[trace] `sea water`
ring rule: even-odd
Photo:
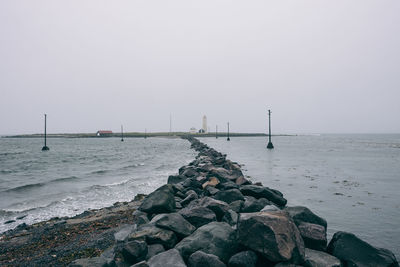
[[[0,138],[0,232],[13,228],[22,223],[30,224],[56,217],[70,216],[78,214],[88,209],[96,209],[112,205],[113,203],[132,200],[139,193],[149,193],[166,183],[168,176],[177,172],[179,168],[193,160],[196,154],[190,147],[190,143],[183,139],[153,138],[142,139],[136,138],[125,138],[124,143],[117,138],[51,138],[46,141],[51,150],[41,152],[42,140],[35,138]]]
[[[281,136],[273,137],[272,142],[276,148],[271,150],[266,149],[268,141],[266,137],[241,138],[232,136],[230,142],[226,141],[226,137],[214,138],[201,138],[200,140],[221,152],[227,154],[228,158],[243,165],[245,175],[250,176],[252,181],[260,181],[266,186],[280,190],[287,199],[290,206],[299,205],[308,207],[314,212],[328,221],[328,238],[338,231],[352,232],[364,240],[375,246],[389,249],[395,253],[396,257],[400,259],[400,135],[309,135],[307,136]]]

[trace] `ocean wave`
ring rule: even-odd
[[[96,170],[98,171],[93,171],[89,174],[104,174],[110,171],[108,170]]]
[[[53,183],[62,182],[71,181],[78,180],[79,178],[75,176],[68,176],[70,177],[65,177],[56,179],[49,182],[49,183]]]
[[[7,193],[14,192],[21,192],[28,191],[33,189],[42,187],[48,184],[55,183],[72,181],[80,179],[79,178],[75,176],[71,176],[67,177],[57,178],[57,179],[46,182],[37,183],[29,184],[12,188],[2,191]]]
[[[3,152],[5,153],[0,153],[0,156],[10,156],[23,154],[26,152]]]
[[[126,166],[125,166],[120,169],[125,169],[123,170],[134,168],[140,167],[146,165],[143,163],[136,163],[138,164],[133,164]]]

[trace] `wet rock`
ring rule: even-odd
[[[149,258],[148,263],[149,267],[186,267],[186,265],[177,249],[171,249],[170,250],[160,253],[154,256],[150,259]]]
[[[304,243],[296,226],[293,221],[286,212],[277,211],[275,212],[241,213],[240,216],[238,226],[238,238],[240,243],[244,246],[259,253],[272,262],[289,261],[293,263],[302,263],[304,260]]]
[[[182,173],[183,176],[190,177],[195,177],[199,175],[199,174],[195,169],[191,167],[187,167]]]
[[[265,206],[270,205],[271,205],[271,202],[264,198],[257,199],[253,197],[249,196],[247,196],[245,197],[245,201],[244,203],[241,211],[244,213],[257,212],[263,209]]]
[[[214,196],[215,199],[223,201],[229,204],[230,203],[237,200],[244,200],[244,198],[241,192],[237,189],[228,189],[230,190],[220,191]]]
[[[245,178],[243,177],[245,176],[239,176],[235,181],[236,184],[240,186],[243,185],[250,185],[251,183],[250,181]]]
[[[216,187],[221,190],[238,189],[239,187],[238,185],[231,181],[226,181],[228,182],[221,183]]]
[[[145,241],[149,244],[161,244],[166,248],[170,248],[174,247],[177,242],[177,238],[174,232],[169,230],[160,228],[153,225],[146,224],[141,226],[135,231],[130,234],[128,238],[128,240],[138,240]]]
[[[137,211],[133,212],[134,220],[137,226],[145,224],[149,222],[148,216],[147,213],[143,212],[139,210],[135,210]]]
[[[125,261],[131,264],[133,264],[141,261],[145,259],[148,251],[147,245],[145,242],[141,241],[134,240],[126,243],[122,246],[121,254],[123,255]]]
[[[231,257],[228,263],[228,266],[231,267],[255,267],[257,263],[258,258],[255,252],[248,250],[250,251],[243,251],[236,254]]]
[[[188,206],[188,208],[192,208],[198,206],[204,207],[209,209],[213,211],[217,217],[218,222],[219,221],[221,220],[225,213],[229,208],[228,204],[225,202],[208,197],[203,197],[205,198],[198,199],[191,202]]]
[[[191,190],[186,193],[187,196],[181,201],[181,205],[183,206],[187,206],[190,202],[196,199],[198,199],[198,196],[196,192],[192,190]]]
[[[167,183],[170,184],[177,184],[183,182],[188,178],[182,175],[172,175],[168,177],[168,179]]]
[[[305,251],[305,261],[304,266],[307,267],[341,267],[341,263],[339,259],[335,257],[324,252],[314,250],[306,248]]]
[[[105,267],[107,266],[107,262],[104,258],[100,257],[95,257],[91,258],[84,258],[75,260],[67,266],[72,267]]]
[[[187,221],[197,228],[216,220],[217,219],[215,213],[211,210],[207,208],[199,206],[194,206],[196,207],[189,208],[185,208],[179,211],[178,213],[182,215]]]
[[[330,254],[338,258],[346,264],[346,266],[399,266],[399,265],[394,255],[391,251],[385,249],[377,248],[372,246],[366,242],[360,239],[352,233],[342,232],[338,232],[334,234],[334,235],[328,246],[327,251]]]
[[[238,225],[237,224],[238,219],[238,215],[235,211],[231,210],[228,210],[225,214],[223,218],[222,217],[222,221],[227,223],[232,226]]]
[[[206,196],[212,196],[219,192],[220,190],[212,186],[208,186],[204,189]]]
[[[15,220],[7,220],[9,221],[5,221],[4,224],[10,224],[16,222]]]
[[[270,205],[263,206],[265,207],[260,211],[263,212],[278,211],[281,209],[276,206],[272,204]]]
[[[231,255],[235,253],[237,249],[236,234],[234,230],[227,224],[223,222],[212,222],[199,228],[191,235],[185,238],[174,247],[182,254],[183,258],[188,259],[191,254],[199,250],[209,254],[217,255],[223,262],[227,262]]]
[[[164,185],[159,188],[147,196],[143,201],[139,208],[139,210],[144,212],[151,213],[166,213],[173,212],[175,208],[175,205],[174,192],[171,186],[172,185]]]
[[[242,200],[236,200],[238,201],[234,201],[229,204],[229,209],[230,209],[238,213],[242,211],[241,210],[244,204],[244,201]]]
[[[217,256],[210,254],[205,253],[201,251],[197,251],[190,256],[188,260],[188,267],[204,267],[208,266],[217,267],[224,267],[226,266]]]
[[[142,261],[140,262],[139,262],[129,267],[149,267],[149,266],[146,261]]]
[[[327,224],[326,220],[313,213],[313,212],[306,207],[300,206],[295,206],[293,207],[286,207],[284,210],[288,212],[289,214],[293,219],[296,224],[296,225],[300,225],[300,223],[304,222],[316,224],[321,225],[326,229],[327,228]]]
[[[193,189],[202,189],[202,184],[198,181],[195,179],[187,178],[189,179],[187,179],[182,183],[183,187]]]
[[[220,167],[214,167],[209,170],[209,176],[217,177],[220,181],[224,182],[232,180],[236,180],[238,177],[235,175],[234,175],[228,170],[224,168]],[[224,160],[225,162],[225,159],[221,159],[221,164]]]
[[[284,207],[286,205],[287,201],[282,195],[279,191],[265,187],[254,185],[245,185],[240,187],[240,190],[244,196],[252,196],[258,199],[260,198],[264,198],[274,203],[278,206],[280,207]]]
[[[148,245],[148,252],[146,257],[146,261],[147,260],[156,255],[160,253],[165,251],[164,247],[160,244],[154,244],[152,245]]]
[[[117,242],[122,242],[126,240],[131,232],[132,232],[136,229],[135,225],[123,225],[118,232],[114,233],[114,237]]]
[[[305,247],[310,248],[316,250],[325,251],[327,244],[326,230],[325,229],[322,225],[307,223],[303,222],[298,225],[298,228],[303,239],[305,244]]]
[[[184,218],[181,214],[177,213],[171,213],[167,214],[160,214],[156,216],[149,222],[161,228],[173,231],[178,237],[182,238],[187,236],[191,234],[196,228],[185,219]]]

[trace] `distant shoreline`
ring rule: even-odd
[[[175,138],[179,138],[183,136],[189,136],[201,138],[202,137],[216,137],[215,133],[206,133],[208,134],[200,133],[193,133],[195,134],[184,132],[174,132],[170,133],[166,132],[144,133],[136,132],[128,132],[123,134],[123,138],[133,138],[156,137]],[[122,133],[113,133],[106,136],[97,136],[96,133],[62,133],[58,134],[47,134],[47,138],[110,138],[114,137],[120,138]],[[229,133],[230,137],[265,137],[268,135],[264,133]],[[3,138],[44,138],[44,134],[23,134],[19,135],[12,135],[0,136]],[[271,136],[297,136],[294,134],[277,134]],[[227,133],[222,132],[217,135],[222,138],[227,137]]]

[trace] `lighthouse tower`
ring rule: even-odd
[[[208,133],[207,118],[204,114],[203,118],[202,127],[202,131],[203,129],[204,133]]]

